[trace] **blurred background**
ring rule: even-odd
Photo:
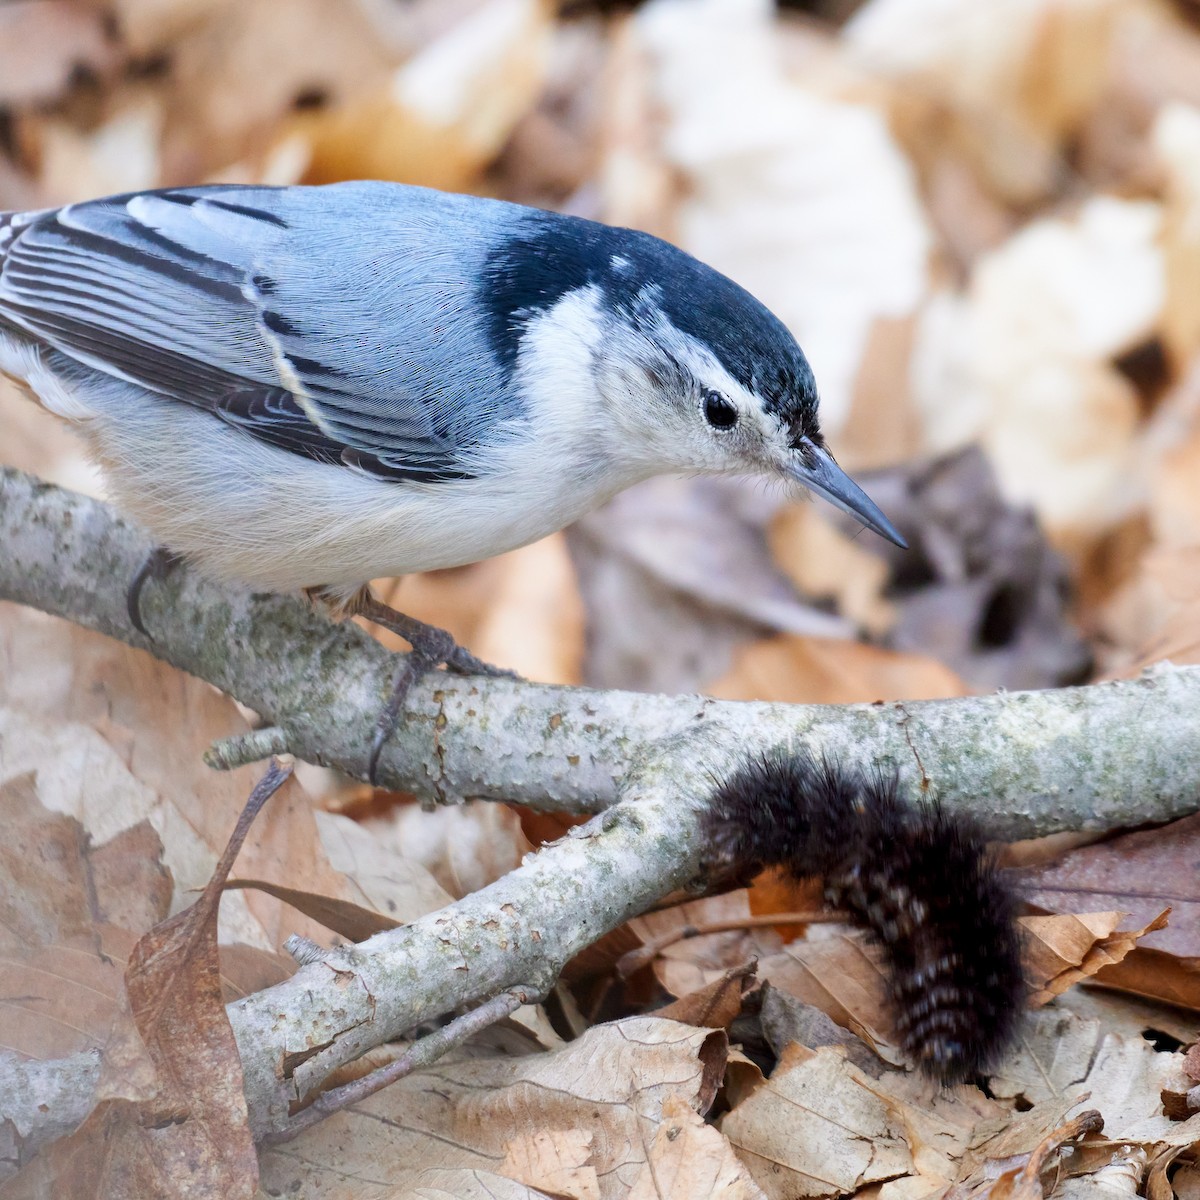
[[[1002,687],[1047,687],[1131,673],[1158,657],[1196,662],[1200,611],[1200,8],[1193,0],[821,0],[777,6],[762,0],[651,0],[643,4],[532,0],[8,0],[0,3],[0,210],[54,205],[106,193],[207,181],[314,183],[369,176],[492,195],[651,230],[742,282],[785,320],[809,354],[822,392],[823,423],[833,450],[909,536],[905,555],[826,508],[740,481],[657,481],[628,493],[566,533],[486,564],[409,579],[384,591],[403,610],[447,626],[476,653],[535,679],[813,703],[946,696]],[[0,382],[0,457],[75,488],[103,491],[71,435]]]

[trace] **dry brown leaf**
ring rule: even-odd
[[[1171,1181],[1174,1193],[1178,1200],[1200,1200],[1200,1168],[1193,1164],[1186,1164],[1176,1172]]]
[[[122,39],[136,55],[148,55],[161,50],[187,33],[190,28],[221,15],[220,10],[234,4],[237,0],[114,0],[113,7],[119,20]]]
[[[1200,28],[1187,16],[1190,0],[1179,3],[1141,3],[1120,3],[1115,16],[1111,54],[1103,96],[1083,127],[1077,153],[1072,156],[1089,181],[1106,190],[1135,194],[1162,187],[1162,153],[1155,144],[1154,125],[1165,108],[1175,103],[1200,104]]]
[[[680,997],[699,991],[722,978],[728,970],[741,966],[760,953],[759,935],[770,937],[769,931],[736,929],[725,933],[708,934],[675,942],[665,947],[654,963],[655,976],[670,995]],[[750,916],[747,893],[741,890],[673,906],[657,912],[648,913],[629,922],[629,929],[643,943],[654,942],[680,930],[683,926],[701,926],[721,922],[737,922]]]
[[[144,824],[132,828],[105,847],[93,848],[75,819],[47,811],[40,803],[34,776],[25,774],[0,785],[0,818],[7,834],[0,849],[0,990],[4,1047],[36,1059],[52,1059],[103,1045],[121,1007],[123,965],[139,934],[167,915],[171,884],[160,863],[161,845]]]
[[[736,653],[733,670],[705,690],[720,698],[819,704],[831,704],[904,699],[929,699],[968,695],[971,691],[953,671],[931,658],[916,654],[902,653],[856,642],[783,636],[752,643]]]
[[[556,1052],[512,1058],[441,1063],[396,1083],[350,1111],[336,1115],[282,1148],[265,1152],[262,1163],[263,1187],[286,1194],[289,1188],[303,1189],[327,1200],[377,1200],[403,1185],[415,1188],[429,1169],[467,1168],[498,1171],[514,1138],[526,1138],[531,1130],[574,1131],[562,1157],[536,1155],[528,1144],[514,1154],[522,1161],[563,1165],[586,1187],[593,1169],[603,1200],[626,1196],[645,1163],[667,1100],[676,1095],[701,1113],[710,1106],[725,1067],[725,1035],[653,1018],[631,1018],[611,1025],[597,1026]],[[591,1138],[591,1154],[585,1163],[579,1158],[584,1136]]]
[[[137,936],[126,930],[101,925],[91,931],[27,949],[7,952],[0,959],[0,1009],[3,1013],[2,1047],[35,1059],[50,1060],[103,1045],[121,1009],[122,969]]]
[[[1186,1045],[1196,1038],[1199,1025],[1195,1012],[1155,998],[1144,997],[1106,987],[1086,987],[1074,989],[1057,998],[1050,1007],[1073,1014],[1081,1018],[1098,1021],[1104,1030],[1130,1036],[1148,1036],[1146,1030],[1154,1031],[1154,1037],[1164,1036]]]
[[[432,1168],[418,1172],[412,1180],[392,1190],[373,1191],[370,1184],[360,1184],[353,1192],[321,1191],[322,1198],[353,1200],[575,1200],[575,1193],[547,1193],[527,1186],[503,1175],[481,1169],[455,1168],[446,1169]],[[579,1200],[588,1200],[585,1193]]]
[[[1163,240],[1165,258],[1167,295],[1161,335],[1168,351],[1179,368],[1189,363],[1200,348],[1200,299],[1196,294],[1195,281],[1200,275],[1200,108],[1177,103],[1165,106],[1157,118],[1153,131],[1154,146],[1166,170]]]
[[[133,1020],[155,1067],[161,1091],[152,1106],[158,1117],[169,1122],[167,1129],[153,1126],[147,1109],[131,1150],[154,1159],[162,1176],[172,1184],[171,1194],[219,1194],[232,1197],[254,1195],[258,1180],[257,1162],[243,1088],[242,1066],[220,987],[217,939],[217,914],[227,876],[258,813],[290,776],[291,768],[272,763],[252,794],[208,885],[194,905],[144,935],[132,952],[124,979]]]
[[[1200,859],[1200,816],[1192,816],[1155,829],[1134,832],[1070,851],[1052,863],[1022,875],[1022,897],[1030,903],[1054,912],[1083,909],[1087,911],[1122,910],[1134,921],[1146,923],[1168,906],[1172,913],[1170,926],[1148,936],[1142,945],[1184,956],[1200,956],[1200,883],[1195,866]]]
[[[394,865],[386,870],[403,886],[429,875],[443,893],[455,899],[476,891],[517,867],[531,848],[523,834],[519,815],[504,805],[477,801],[457,806],[444,806],[428,812],[415,805],[398,806],[385,816],[365,818],[360,824],[367,837],[377,840],[380,855],[392,857]],[[429,903],[428,912],[441,905],[432,903],[435,893],[422,882],[415,887],[405,887],[411,903]],[[421,877],[407,871],[403,860],[408,860],[422,870]]]
[[[749,911],[756,916],[773,914],[819,912],[825,907],[824,881],[816,877],[800,880],[794,878],[781,869],[770,869],[755,877],[748,888]],[[776,931],[785,942],[790,942],[802,934],[794,924],[776,926]]]
[[[1036,1106],[1056,1100],[1073,1100],[1083,1093],[1082,1082],[1086,1077],[1106,1033],[1100,1020],[1081,1016],[1053,1002],[1046,1007],[1032,1012],[1025,1018],[1012,1053],[1006,1057],[989,1079],[989,1088],[996,1097],[1002,1099],[1020,1098],[1023,1102]],[[990,1156],[1002,1153],[989,1149]]]
[[[759,977],[790,995],[823,1011],[839,1025],[853,1032],[887,1062],[898,1065],[904,1061],[893,1032],[893,1016],[886,1002],[884,980],[886,965],[881,951],[862,930],[840,925],[812,926],[805,937],[788,943],[781,953],[766,956],[759,964]],[[1041,1004],[1128,953],[1138,939],[1156,925],[1127,933],[1115,932],[1124,915],[1120,913],[1021,918],[1026,979],[1037,990],[1030,1003]]]
[[[78,1130],[54,1143],[7,1183],[4,1193],[16,1196],[44,1194],[182,1198],[199,1194],[249,1198],[257,1192],[258,1166],[244,1093],[241,1061],[225,1008],[218,968],[217,915],[225,880],[258,811],[277,792],[292,770],[273,763],[251,796],[208,884],[197,903],[146,933],[133,948],[124,978],[129,1010],[115,1030],[103,1055],[97,1105]]]
[[[1111,657],[1114,675],[1133,677],[1144,668],[1164,659],[1182,666],[1200,661],[1200,557],[1200,549],[1192,545],[1153,549],[1142,558],[1136,577],[1116,594],[1099,615],[1100,629],[1117,650]],[[1173,481],[1178,481],[1191,509],[1193,478],[1180,470],[1200,447],[1200,442],[1181,447],[1178,454],[1169,456],[1160,482],[1173,490]]]
[[[886,1071],[871,1083],[872,1090],[885,1104],[894,1122],[901,1130],[912,1155],[913,1172],[909,1179],[883,1185],[883,1196],[888,1197],[894,1191],[900,1196],[940,1196],[943,1188],[962,1174],[962,1162],[979,1140],[1008,1123],[1012,1115],[1007,1106],[995,1102],[973,1085],[964,1085],[935,1091],[919,1073]]]
[[[215,773],[202,762],[203,750],[216,738],[246,731],[247,724],[234,702],[206,684],[113,640],[12,605],[0,605],[0,781],[37,769],[40,800],[50,810],[74,816],[94,842],[104,842],[129,827],[148,820],[163,843],[162,860],[175,881],[175,907],[187,902],[189,890],[203,887],[244,801],[249,772]],[[311,890],[357,902],[363,899],[327,861],[314,830],[310,800],[294,781],[289,783],[248,838],[237,868],[248,877],[304,880]],[[262,893],[232,894],[221,908],[222,940],[279,948],[293,932],[320,938],[323,928]]]
[[[571,526],[568,536],[588,610],[588,649],[584,674],[589,685],[675,692],[700,689],[727,670],[733,648],[769,630],[813,636],[848,637],[854,631],[846,620],[805,604],[771,557],[766,527],[784,499],[749,480],[727,477],[686,479],[668,476],[644,481]]]
[[[744,995],[753,984],[755,965],[752,961],[742,967],[733,969],[706,987],[679,998],[671,1003],[654,1011],[653,1015],[661,1019],[668,1019],[703,1028],[727,1028],[740,1013]]]
[[[1124,960],[1105,968],[1096,975],[1096,982],[1159,1001],[1200,1012],[1200,958],[1194,957],[1181,958],[1174,954],[1150,948],[1136,947]]]
[[[832,603],[833,609],[876,638],[881,638],[891,629],[895,619],[894,606],[882,595],[891,575],[887,563],[857,539],[841,532],[813,505],[792,504],[782,508],[770,524],[768,534],[770,548],[775,561],[803,595]]]
[[[91,846],[75,819],[48,811],[40,805],[33,776],[22,776],[0,785],[0,817],[8,834],[0,853],[0,987],[4,1047],[24,1056],[45,1060],[104,1045],[122,1008],[122,973],[139,935],[167,917],[172,894],[171,879],[161,862],[162,844],[147,821],[128,828],[100,847]],[[294,960],[249,946],[228,946],[221,953],[221,982],[228,1001],[287,978],[295,968]]]
[[[641,1172],[628,1193],[628,1200],[698,1200],[705,1197],[720,1197],[724,1200],[765,1200],[765,1194],[754,1181],[745,1165],[739,1160],[729,1142],[715,1129],[701,1118],[685,1099],[672,1095],[663,1104],[662,1119]]]
[[[468,190],[477,185],[483,169],[496,158],[518,120],[532,108],[549,60],[552,6],[543,0],[489,0],[423,48],[378,86],[336,108],[297,117],[293,126],[310,143],[311,163],[306,178],[313,183],[359,178],[396,180],[451,190]]]
[[[224,999],[228,1005],[252,993],[266,989],[290,977],[296,970],[296,960],[290,956],[242,944],[220,946],[219,958]]]
[[[928,125],[922,127],[926,139],[966,151],[997,193],[1011,203],[1029,205],[1059,184],[1067,142],[1099,99],[1106,80],[1118,0],[1008,0],[981,8],[967,0],[877,0],[861,7],[844,31],[850,50],[865,67],[904,81],[929,105]]]
[[[1096,975],[1098,971],[1122,961],[1142,937],[1166,926],[1169,910],[1161,912],[1142,928],[1130,931],[1117,931],[1127,914],[1116,912],[1023,917],[1020,921],[1024,937],[1023,956],[1027,978],[1034,989],[1028,1000],[1030,1007],[1039,1007],[1082,980]]]
[[[840,1046],[845,1048],[847,1059],[872,1076],[878,1076],[886,1064],[857,1037],[835,1022],[823,1011],[770,984],[764,984],[761,989],[761,1003],[760,1020],[763,1034],[777,1057],[792,1042],[814,1050],[824,1046]]]
[[[504,570],[492,594],[471,647],[475,653],[488,662],[502,663],[527,678],[546,683],[577,684],[581,682],[584,647],[584,609],[564,534],[559,533],[503,557]]]
[[[1182,1054],[1159,1051],[1139,1033],[1126,1034],[1107,1031],[1099,1020],[1081,1017],[1054,1003],[1028,1016],[1016,1047],[989,1079],[989,1088],[997,1098],[1019,1098],[1035,1106],[1053,1101],[1083,1102],[1103,1115],[1107,1139],[1143,1144],[1188,1145],[1200,1135],[1200,1117],[1181,1122],[1173,1121],[1163,1110],[1162,1092],[1178,1085],[1182,1077]]]
[[[593,1134],[583,1129],[542,1129],[518,1132],[506,1145],[504,1159],[499,1168],[499,1173],[517,1181],[580,1200],[600,1200],[600,1183],[593,1163]]]
[[[893,1019],[885,1000],[884,976],[885,968],[881,951],[862,931],[842,926],[813,926],[805,938],[790,942],[782,952],[760,960],[758,976],[773,986],[826,1013],[836,1023],[861,1038],[877,1055],[895,1066],[905,1061],[892,1031]]]
[[[1041,1176],[1046,1171],[1049,1159],[1063,1147],[1088,1133],[1098,1132],[1104,1122],[1096,1112],[1088,1111],[1059,1126],[1047,1134],[1027,1153],[1007,1154],[1000,1160],[993,1159],[983,1162],[973,1175],[948,1191],[944,1200],[1041,1200],[1046,1193]]]
[[[400,838],[380,837],[378,830],[337,814],[318,812],[314,816],[321,843],[331,864],[358,893],[358,905],[400,923],[407,923],[449,904],[453,898],[422,865],[409,856],[410,847]],[[386,827],[387,818],[380,818],[375,824]]]
[[[52,101],[67,88],[75,72],[86,69],[101,75],[115,67],[119,58],[118,46],[106,35],[103,11],[99,7],[59,0],[11,0],[0,8],[0,104],[6,107]]]
[[[353,942],[363,941],[379,932],[400,927],[403,923],[373,910],[343,900],[283,886],[260,880],[239,879],[227,881],[226,890],[254,889],[273,896],[318,922],[341,937]]]
[[[846,421],[869,339],[878,319],[903,319],[914,311],[928,282],[930,235],[911,168],[893,138],[885,115],[877,106],[844,102],[818,90],[808,72],[791,75],[770,6],[707,0],[645,5],[634,19],[631,38],[621,48],[650,64],[643,127],[658,135],[657,157],[676,169],[687,189],[675,212],[672,231],[681,246],[749,288],[781,318],[805,346],[821,384],[823,430],[835,435]],[[624,212],[638,208],[618,193],[630,176],[613,170],[605,206]],[[889,403],[904,402],[893,388]]]
[[[732,1109],[717,1125],[770,1199],[838,1195],[908,1173],[914,1164],[899,1127],[890,1117],[886,1103],[871,1091],[869,1079],[847,1062],[840,1048],[826,1047],[816,1051],[794,1045],[785,1050],[769,1080],[748,1069],[729,1096]]]
[[[1087,201],[1074,219],[1044,218],[1032,222],[978,262],[965,297],[941,294],[923,312],[913,364],[915,399],[925,418],[926,444],[940,453],[978,439],[987,451],[1008,499],[1032,506],[1060,545],[1077,550],[1143,507],[1149,471],[1138,440],[1139,400],[1132,383],[1109,362],[1153,334],[1164,305],[1164,271],[1159,237],[1162,215],[1156,203],[1095,197]]]
[[[447,629],[478,656],[538,682],[579,684],[583,651],[584,610],[564,534],[559,533],[501,556],[464,568],[418,574],[399,581],[379,581],[377,589],[382,598],[413,617]],[[381,630],[381,640],[399,650],[407,645],[394,635]]]
[[[185,20],[155,20],[163,13],[146,13],[146,0],[123,0],[143,10],[129,34],[151,54],[167,54],[170,67],[155,92],[165,106],[160,144],[163,181],[195,183],[214,177],[224,181],[228,166],[269,151],[288,138],[288,124],[297,103],[334,106],[351,102],[371,87],[382,87],[404,52],[380,36],[364,5],[312,0],[289,0],[284,7],[271,0],[241,0],[204,4],[208,11],[182,15]],[[308,154],[290,150],[302,171]]]

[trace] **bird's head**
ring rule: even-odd
[[[898,546],[906,543],[887,517],[836,463],[826,447],[819,425],[817,387],[804,353],[784,324],[746,290],[672,245],[644,233],[564,217],[550,218],[518,247],[492,298],[507,315],[506,331],[515,353],[541,382],[550,382],[550,403],[570,389],[576,361],[586,361],[586,387],[575,389],[601,405],[606,456],[620,459],[634,474],[685,473],[766,475],[815,492]]]

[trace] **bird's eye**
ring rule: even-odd
[[[718,391],[710,389],[704,393],[704,413],[706,421],[714,428],[724,430],[730,429],[736,424],[738,417],[738,412],[735,406],[723,395]]]

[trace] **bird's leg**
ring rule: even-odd
[[[151,580],[159,582],[166,578],[170,571],[184,560],[181,556],[162,546],[158,546],[151,550],[131,580],[126,592],[126,605],[129,618],[134,627],[153,642],[153,636],[145,626],[141,612],[141,596],[147,582]]]
[[[493,666],[476,657],[460,645],[448,631],[425,623],[401,613],[377,599],[365,585],[347,599],[337,599],[321,588],[306,589],[309,598],[324,604],[338,617],[360,616],[400,636],[411,645],[412,650],[397,670],[388,701],[377,721],[368,764],[368,780],[374,785],[378,762],[383,746],[393,731],[411,687],[428,672],[442,666],[458,674],[473,674],[501,678],[518,678],[515,672]]]

